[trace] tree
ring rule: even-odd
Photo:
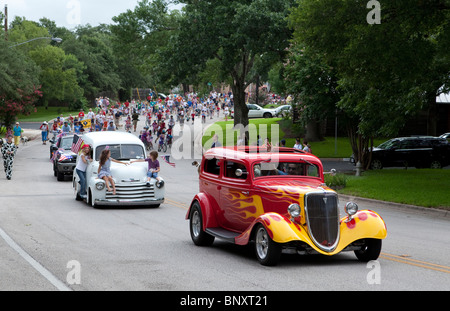
[[[71,62],[72,64],[77,60],[72,56],[68,57],[62,49],[48,45],[47,46],[38,48],[29,52],[32,60],[42,69],[39,77],[42,84],[42,89],[43,95],[42,100],[46,108],[49,103],[66,103],[73,105],[76,101],[81,99],[83,95],[83,89],[78,85],[76,69],[68,67],[66,62]]]
[[[11,43],[4,40],[0,40],[0,65],[0,126],[9,126],[14,122],[17,115],[23,113],[28,113],[34,108],[34,104],[37,98],[41,96],[39,81],[38,79],[40,68],[37,66],[20,51],[18,51],[15,47],[11,48]]]
[[[272,0],[257,0],[253,1],[243,0],[228,1],[224,0],[206,1],[187,0],[182,2],[187,5],[183,8],[184,13],[181,23],[180,32],[173,57],[180,56],[185,65],[197,71],[210,59],[216,58],[221,61],[221,70],[224,76],[229,75],[233,81],[231,86],[234,98],[234,123],[243,125],[244,127],[248,125],[248,109],[245,103],[245,91],[248,85],[253,82],[256,75],[252,70],[256,62],[273,64],[279,59],[285,57],[285,49],[288,45],[288,41],[291,37],[291,32],[288,28],[286,18],[294,1]],[[182,55],[189,55],[188,59]]]
[[[448,50],[442,50],[442,41],[448,41],[450,37],[448,30],[449,6],[447,2],[442,0],[408,1],[393,1],[383,2],[381,14],[381,24],[367,24],[366,16],[369,12],[366,1],[340,0],[324,0],[316,1],[300,0],[298,7],[294,9],[290,17],[290,23],[294,30],[295,41],[301,43],[318,54],[322,55],[325,62],[336,69],[339,90],[341,98],[337,106],[352,120],[348,127],[354,153],[357,159],[367,167],[370,162],[370,152],[374,137],[395,135],[405,122],[426,105],[427,99],[435,97],[439,88],[448,79],[450,64],[441,62],[446,58],[439,54],[448,55]]]
[[[340,95],[337,89],[338,82],[334,68],[324,62],[322,56],[315,53],[301,44],[296,44],[290,47],[290,56],[285,66],[285,83],[287,92],[295,97],[296,107],[300,112],[300,124],[307,128],[306,137],[307,141],[318,141],[323,139],[320,129],[320,123],[329,117],[334,115],[336,111],[336,105],[340,99]]]

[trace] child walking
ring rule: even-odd
[[[157,161],[158,156],[158,152],[156,151],[151,151],[150,154],[150,158],[144,159],[140,159],[132,161],[130,161],[130,163],[141,162],[148,162],[147,182],[146,184],[149,188],[150,184],[151,178],[153,178],[157,179],[157,187],[161,187],[164,183],[158,175],[160,171],[160,165],[158,159]]]
[[[99,166],[98,171],[98,178],[105,180],[106,186],[109,192],[111,192],[111,190],[110,183],[113,189],[113,191],[112,189],[114,195],[116,195],[116,190],[114,181],[112,177],[110,168],[111,164],[111,161],[117,163],[128,165],[128,163],[122,162],[111,158],[111,152],[108,148],[103,150],[100,156]]]

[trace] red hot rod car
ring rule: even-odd
[[[322,163],[316,156],[289,148],[281,148],[268,152],[262,148],[242,147],[211,148],[204,155],[199,168],[199,193],[194,197],[186,217],[189,221],[191,238],[195,244],[200,246],[211,245],[216,237],[240,245],[245,245],[254,240],[256,255],[259,262],[264,265],[276,265],[283,250],[301,254],[318,253],[326,255],[333,255],[343,251],[354,251],[359,261],[377,260],[381,250],[381,241],[387,234],[385,223],[377,213],[369,210],[358,211],[357,204],[350,202],[345,205],[346,216],[340,218],[337,193],[325,185]]]

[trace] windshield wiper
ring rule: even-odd
[[[299,159],[301,160],[312,166],[313,166],[315,165],[310,162],[302,158]]]

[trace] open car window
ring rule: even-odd
[[[272,162],[261,162],[254,165],[253,167],[254,177],[277,176],[282,176],[291,177],[300,176],[319,177],[319,169],[316,165],[308,163],[302,162],[280,162],[276,163]]]
[[[127,144],[120,144],[116,145],[108,145],[111,152],[111,157],[117,160],[145,159],[145,155],[143,147],[139,145]],[[97,146],[95,155],[96,161],[99,161],[102,152],[107,146],[105,145]]]

